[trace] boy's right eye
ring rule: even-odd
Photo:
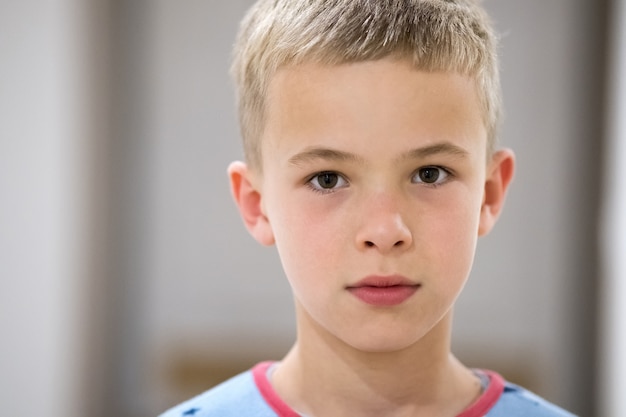
[[[317,191],[324,192],[326,193],[335,191],[348,185],[347,180],[341,175],[335,172],[330,171],[326,171],[315,174],[307,183],[310,187]]]

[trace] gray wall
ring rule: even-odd
[[[626,173],[626,117],[626,81],[623,76],[626,72],[626,1],[612,1],[610,17],[610,53],[608,73],[607,109],[606,113],[607,127],[607,145],[604,152],[605,158],[605,180],[603,184],[604,195],[601,213],[601,237],[602,283],[600,291],[600,317],[598,321],[600,332],[600,347],[598,351],[599,373],[596,389],[598,400],[598,416],[619,416],[626,407],[626,379],[626,312],[626,279],[626,260],[624,256],[626,245]]]

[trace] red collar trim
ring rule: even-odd
[[[502,376],[495,372],[487,370],[480,370],[478,371],[488,376],[490,381],[488,386],[477,400],[456,417],[484,417],[488,412],[498,401],[504,391],[505,382]]]
[[[266,402],[274,411],[279,417],[301,417],[297,413],[290,408],[277,394],[267,376],[268,369],[273,365],[273,362],[262,362],[253,367],[252,372],[256,385],[262,396]]]
[[[273,365],[273,362],[262,362],[253,367],[252,372],[256,386],[266,402],[274,411],[280,417],[301,417],[297,413],[290,408],[278,395],[271,384],[267,376],[268,369]],[[483,417],[497,402],[501,396],[504,390],[504,380],[500,375],[495,372],[486,370],[479,370],[490,378],[490,383],[478,399],[460,414],[456,417]]]

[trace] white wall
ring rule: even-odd
[[[82,346],[80,329],[83,325],[82,281],[85,270],[85,206],[83,182],[89,170],[83,165],[87,142],[83,136],[84,104],[81,88],[84,75],[80,62],[80,6],[71,0],[53,0],[45,2],[27,1],[0,2],[0,341],[0,415],[79,417],[83,406],[83,392],[79,389],[82,371]]]
[[[608,140],[605,153],[604,187],[605,191],[601,233],[604,275],[602,283],[601,302],[601,346],[599,360],[601,370],[597,393],[600,400],[600,417],[617,417],[623,415],[626,405],[626,239],[626,163],[626,81],[623,76],[626,72],[626,1],[614,1],[611,16],[611,57],[609,69],[607,119]]]

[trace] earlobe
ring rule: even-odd
[[[260,243],[267,246],[274,244],[274,238],[272,229],[268,219],[264,212],[262,205],[262,196],[260,190],[254,185],[252,174],[245,163],[239,161],[235,161],[228,166],[228,175],[230,180],[231,192],[246,227],[252,236]]]
[[[514,172],[515,160],[513,152],[508,149],[503,149],[494,154],[488,167],[480,216],[478,235],[483,236],[489,233],[495,224],[502,210],[508,188],[513,178]]]

